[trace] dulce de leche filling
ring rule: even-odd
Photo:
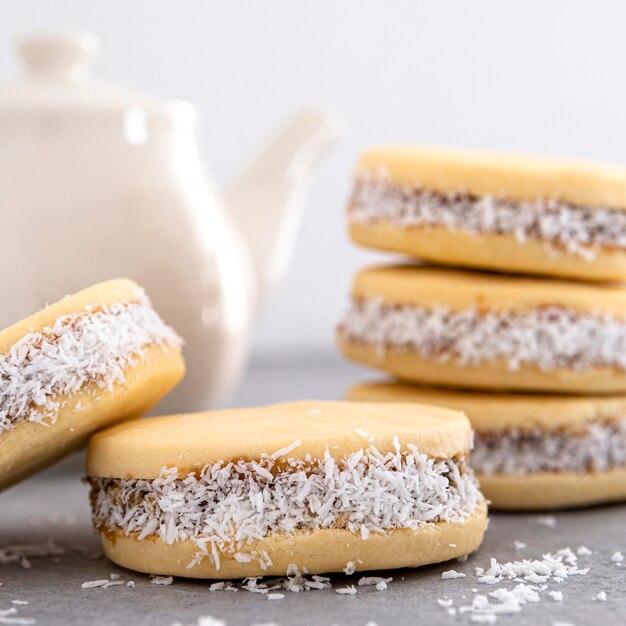
[[[387,177],[373,174],[359,176],[355,182],[348,213],[350,222],[366,224],[382,221],[405,228],[426,227],[442,228],[476,234],[510,235],[522,243],[531,240],[543,241],[556,252],[564,251],[593,261],[599,248],[626,250],[626,211],[594,206],[579,206],[552,199],[539,198],[530,202],[459,192],[448,193],[393,183]]]
[[[183,343],[173,330],[167,326],[155,311],[142,290],[136,302],[120,303],[106,307],[96,306],[81,312],[60,317],[52,326],[25,335],[6,353],[0,355],[0,433],[11,429],[19,422],[29,421],[48,425],[55,422],[57,412],[64,402],[64,396],[80,391],[88,384],[93,383],[96,389],[109,389],[116,382],[124,382],[124,369],[143,357],[146,347],[159,344],[165,348],[177,348]]]
[[[500,432],[475,432],[475,448],[472,453],[472,466],[479,475],[492,475],[499,474],[510,475],[529,474],[543,472],[601,472],[619,468],[626,468],[626,418],[618,421],[593,421],[576,431],[564,430],[549,431],[541,430],[524,431],[518,430],[511,430]]]
[[[267,553],[254,551],[254,543],[272,533],[314,529],[346,529],[366,540],[371,534],[402,528],[416,529],[425,524],[449,521],[461,521],[474,513],[482,498],[472,473],[463,459],[431,459],[410,445],[402,451],[397,441],[394,452],[381,453],[374,446],[352,453],[338,462],[326,451],[323,459],[281,459],[280,466],[270,455],[255,461],[221,462],[207,465],[197,474],[180,475],[177,468],[163,468],[161,477],[151,480],[90,477],[93,522],[100,531],[131,533],[139,540],[154,536],[169,544],[189,539],[199,548],[191,567],[208,555],[219,570],[221,556],[226,554],[240,562],[258,561],[264,569],[272,562]]]
[[[626,322],[607,315],[581,312],[558,306],[548,306],[524,312],[483,312],[473,308],[455,311],[440,306],[431,308],[411,305],[393,305],[376,298],[355,298],[339,327],[339,335],[347,340],[374,346],[384,354],[385,350],[416,353],[422,358],[441,362],[450,361],[461,367],[477,366],[482,363],[503,360],[509,370],[515,371],[525,364],[534,365],[545,371],[562,368],[579,371],[599,367],[608,367],[626,370]]]

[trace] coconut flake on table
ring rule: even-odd
[[[503,585],[486,594],[477,594],[469,604],[453,608],[454,600],[436,600],[449,615],[462,614],[469,614],[471,622],[478,617],[478,623],[495,622],[498,615],[521,612],[526,604],[540,602],[542,593],[546,593],[553,601],[560,602],[564,599],[562,591],[548,590],[548,583],[561,583],[571,576],[587,574],[588,569],[577,568],[577,555],[569,548],[563,548],[552,554],[545,554],[541,559],[516,561],[500,563],[495,559],[491,559],[489,568],[476,567],[475,575],[480,583],[491,585]],[[603,591],[594,598],[602,602]],[[511,582],[518,583],[512,588],[507,584]],[[471,589],[476,593],[479,589]]]
[[[57,413],[64,403],[59,397],[79,391],[88,383],[94,383],[97,389],[111,389],[113,384],[124,381],[124,369],[139,362],[148,346],[159,345],[165,348],[179,347],[183,342],[171,328],[166,325],[153,308],[142,290],[136,302],[120,303],[109,306],[89,307],[83,312],[59,317],[54,324],[39,331],[27,333],[6,352],[0,356],[0,433],[13,428],[16,423],[26,421],[34,422],[47,426],[55,423]]]
[[[171,585],[173,582],[173,577],[169,576],[151,575],[150,578],[150,583],[158,585]]]
[[[602,591],[601,591],[596,594],[593,599],[598,601],[605,602],[607,601],[607,596],[606,592]]]
[[[466,577],[466,574],[455,570],[446,570],[448,571],[444,571],[441,575],[441,579],[444,580],[462,578]]]
[[[527,548],[527,544],[521,541],[515,540],[514,542],[514,546],[515,550],[522,550],[526,548]]]
[[[388,583],[392,582],[393,578],[391,577],[385,578],[381,577],[363,576],[358,581],[358,586],[375,586],[377,587],[382,584],[384,585],[383,589],[385,589]]]
[[[37,558],[46,558],[59,556],[65,554],[65,549],[59,546],[50,538],[47,542],[27,544],[16,544],[0,547],[0,564],[18,563],[26,569],[31,569],[31,564],[30,559]]]
[[[624,561],[624,557],[621,552],[617,551],[612,554],[611,558],[611,562],[618,564],[620,564]]]
[[[267,594],[267,599],[270,600],[281,600],[285,598],[285,595],[281,593],[271,593]]]
[[[542,525],[549,528],[555,528],[557,525],[557,521],[555,515],[537,515],[535,516],[530,516],[529,521]]]
[[[348,586],[341,588],[334,589],[336,593],[342,595],[353,595],[357,594],[357,590],[355,586],[353,585],[348,585]]]
[[[576,552],[578,556],[588,556],[592,555],[592,551],[590,549],[583,545],[582,545],[577,548]]]
[[[17,608],[13,607],[5,610],[0,609],[0,624],[10,624],[16,626],[26,626],[31,625],[36,623],[36,620],[32,618],[14,617],[18,613]]]

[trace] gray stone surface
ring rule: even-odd
[[[470,603],[476,592],[487,593],[495,588],[476,582],[475,567],[488,566],[490,557],[503,561],[525,558],[539,558],[545,552],[584,545],[594,551],[590,557],[579,557],[579,566],[591,568],[587,575],[572,577],[559,584],[550,582],[547,589],[563,591],[564,602],[555,602],[543,591],[539,603],[526,605],[521,613],[499,616],[498,625],[531,624],[551,626],[556,622],[568,622],[577,626],[590,624],[617,625],[626,624],[626,562],[621,568],[609,558],[617,549],[626,554],[626,506],[612,506],[558,513],[555,527],[545,526],[537,516],[522,514],[492,514],[490,528],[482,548],[465,563],[456,562],[412,570],[385,572],[394,578],[386,591],[377,592],[373,587],[359,588],[357,596],[337,595],[334,590],[313,591],[296,594],[285,592],[285,600],[269,601],[263,596],[240,590],[236,592],[209,592],[207,583],[176,579],[170,587],[151,584],[148,577],[118,568],[104,559],[92,560],[93,553],[99,553],[98,541],[90,527],[86,487],[80,483],[80,461],[77,457],[0,495],[0,549],[14,543],[34,543],[52,538],[65,552],[58,557],[32,558],[32,568],[26,569],[18,563],[0,563],[0,614],[11,607],[14,599],[29,601],[28,605],[18,607],[12,618],[36,619],[37,625],[66,626],[92,624],[169,626],[174,623],[196,624],[199,616],[214,616],[233,626],[276,622],[282,626],[329,625],[362,626],[373,620],[378,626],[402,626],[412,624],[471,624],[469,615],[450,617],[437,603],[437,598],[452,598],[456,606]],[[288,399],[340,397],[348,383],[359,379],[358,370],[332,359],[321,362],[289,360],[271,364],[257,361],[234,403],[249,405]],[[123,581],[134,580],[137,588],[80,589],[84,581],[108,578],[111,573],[118,573]],[[334,588],[358,582],[358,576],[333,576]],[[442,571],[452,568],[467,574],[467,578],[441,580]],[[606,591],[607,602],[593,600],[599,591]],[[525,549],[515,550],[515,540],[528,544]]]

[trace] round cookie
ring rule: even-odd
[[[5,488],[45,467],[79,447],[95,431],[121,420],[141,415],[153,406],[174,387],[184,374],[184,363],[180,348],[182,341],[158,316],[142,289],[131,280],[114,280],[91,287],[49,306],[28,318],[0,332],[0,489]]]
[[[616,286],[585,285],[564,281],[438,269],[415,266],[391,266],[368,269],[358,274],[353,285],[351,305],[338,330],[339,347],[348,358],[392,373],[402,379],[428,384],[459,387],[549,391],[579,393],[626,392],[626,290]]]
[[[503,154],[434,147],[380,147],[367,150],[360,157],[348,210],[349,231],[353,240],[364,246],[398,252],[439,264],[532,274],[568,277],[594,281],[626,279],[626,167],[539,156]]]
[[[463,556],[479,548],[486,525],[486,507],[467,462],[471,438],[470,424],[462,413],[436,407],[335,402],[297,402],[260,408],[227,410],[132,421],[96,434],[90,441],[87,463],[94,524],[101,534],[106,556],[121,566],[147,573],[202,578],[234,578],[302,572],[313,573],[412,567]]]
[[[475,432],[472,464],[486,497],[495,509],[550,509],[626,500],[626,396],[547,396],[468,392],[413,386],[392,382],[373,382],[354,386],[347,393],[348,400],[372,402],[426,403],[466,411]]]

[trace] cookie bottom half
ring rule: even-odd
[[[89,384],[81,391],[59,399],[61,405],[52,424],[45,426],[35,422],[19,422],[12,430],[6,431],[0,435],[0,491],[48,466],[81,446],[92,433],[106,426],[144,414],[161,400],[177,383],[183,376],[185,368],[183,358],[179,351],[154,345],[146,348],[142,357],[137,357],[136,365],[126,368],[123,382],[114,382],[110,389],[99,389],[96,383]]]
[[[346,529],[320,529],[296,531],[292,533],[275,533],[245,548],[241,552],[267,552],[272,563],[263,569],[255,558],[243,563],[227,555],[222,555],[219,570],[208,555],[190,568],[198,552],[198,546],[189,539],[169,544],[154,536],[138,540],[136,535],[126,535],[122,532],[102,532],[103,551],[111,561],[126,568],[144,573],[204,579],[235,579],[248,577],[285,575],[295,566],[299,571],[314,574],[341,572],[352,561],[357,571],[391,569],[414,567],[441,562],[466,555],[478,549],[482,542],[487,523],[487,509],[485,503],[481,501],[473,515],[460,522],[440,522],[415,529],[397,529],[383,533],[371,533],[366,540]]]
[[[459,367],[452,361],[442,362],[424,359],[414,352],[402,352],[391,349],[379,349],[374,345],[355,342],[339,337],[338,342],[339,348],[346,357],[358,363],[376,368],[393,374],[402,380],[448,387],[463,388],[514,390],[524,391],[567,392],[574,394],[626,392],[626,373],[614,368],[596,368],[580,371],[561,368],[547,371],[531,366],[523,365],[517,370],[510,370],[503,361],[486,362],[476,366]]]
[[[585,507],[590,505],[614,502],[626,500],[626,468],[619,468],[607,471],[583,473],[573,472],[547,472],[519,475],[499,475],[478,476],[484,496],[491,502],[491,508],[501,510],[540,510]]]
[[[518,241],[513,235],[499,234],[471,234],[459,230],[453,231],[440,227],[408,226],[396,225],[383,220],[369,224],[353,222],[349,225],[350,237],[357,243],[365,247],[395,252],[443,265],[570,278],[591,281],[620,281],[626,279],[626,252],[600,248],[594,252],[593,263],[579,255],[549,247],[546,242],[536,240]]]

